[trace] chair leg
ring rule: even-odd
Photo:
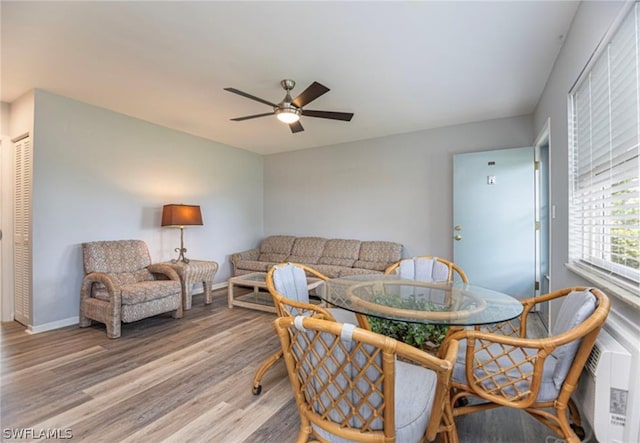
[[[567,415],[567,407],[556,407],[556,414],[557,420],[562,432],[564,439],[569,443],[580,443],[580,440],[572,428],[569,422]]]
[[[442,418],[444,429],[440,435],[444,442],[449,443],[459,443],[459,439],[451,405],[451,403],[445,402]]]
[[[283,352],[280,350],[274,354],[264,361],[257,371],[254,377],[252,391],[254,395],[260,395],[262,388],[260,381],[268,369],[276,363],[279,359],[283,357]]]
[[[91,326],[92,322],[92,321],[90,318],[80,315],[79,320],[79,327],[83,328]]]
[[[172,311],[172,317],[176,319],[179,319],[183,317],[183,310],[181,298],[180,297],[180,302],[178,308],[174,311]]]
[[[106,325],[107,333],[107,337],[111,339],[119,338],[121,335],[121,324],[118,320],[118,322],[107,322]]]

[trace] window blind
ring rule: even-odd
[[[569,219],[569,259],[571,263],[588,269],[628,289],[640,298],[640,159],[640,5],[636,2],[606,45],[570,94],[569,168],[570,192]]]

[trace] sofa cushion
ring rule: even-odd
[[[329,239],[326,243],[321,256],[318,261],[318,264],[323,264],[330,265],[351,267],[358,258],[361,242],[358,240],[336,239]]]
[[[300,237],[295,239],[290,256],[285,260],[289,262],[307,264],[317,264],[320,257],[324,249],[327,239],[319,237]]]
[[[380,274],[384,273],[381,271],[373,270],[369,269],[352,267],[354,268],[346,267],[340,267],[339,277],[344,277],[356,275],[363,275]]]
[[[270,236],[264,239],[260,247],[260,254],[258,260],[260,261],[277,262],[275,263],[284,262],[291,252],[296,236],[291,236],[273,235],[275,236]]]
[[[236,263],[237,268],[251,272],[266,272],[274,265],[279,262],[264,261],[252,260],[241,260]]]
[[[402,245],[393,242],[381,241],[363,241],[361,244],[358,258],[353,265],[353,267],[380,271],[384,271],[391,264],[400,260],[402,252]]]
[[[352,269],[345,267],[341,266],[329,265],[315,264],[317,265],[313,265],[313,269],[330,278],[336,278],[341,276],[341,272],[346,269]]]

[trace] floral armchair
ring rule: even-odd
[[[178,274],[166,264],[152,264],[149,252],[145,242],[138,240],[120,240],[82,243],[85,275],[82,284],[80,298],[80,327],[89,327],[93,320],[105,323],[108,338],[118,338],[121,334],[121,322],[127,323],[170,311],[175,319],[183,316],[181,296],[181,286]]]

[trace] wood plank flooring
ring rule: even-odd
[[[278,349],[279,343],[270,325],[275,315],[241,308],[227,309],[226,290],[215,291],[213,305],[204,306],[202,294],[194,296],[193,307],[180,321],[164,315],[122,326],[122,338],[114,340],[107,339],[103,325],[98,324],[86,329],[71,327],[30,336],[18,322],[3,323],[0,332],[0,417],[3,441],[61,441],[41,438],[44,432],[58,432],[58,436],[73,435],[72,442],[156,442],[287,443],[295,441],[299,424],[298,416],[283,363],[276,363],[263,378],[263,392],[259,397],[251,394],[251,383],[254,373],[263,360]],[[511,442],[526,443],[543,442],[551,432],[524,413],[501,409],[459,418],[457,423],[462,442]],[[18,439],[14,433],[26,429],[32,433]]]

